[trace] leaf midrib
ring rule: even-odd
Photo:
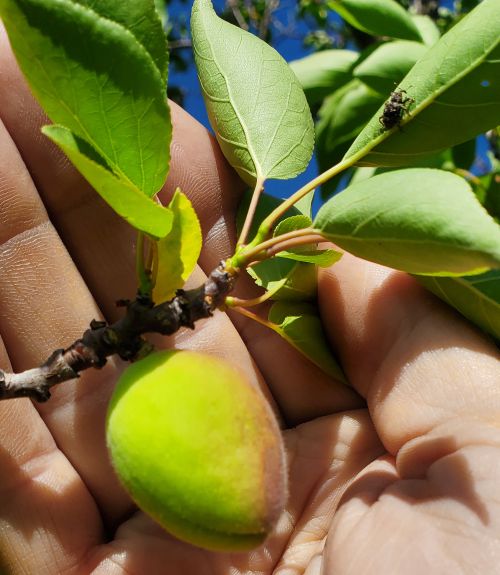
[[[246,143],[246,148],[250,155],[254,164],[255,170],[255,177],[262,182],[265,177],[262,172],[262,168],[257,159],[255,151],[252,145],[247,126],[243,121],[240,113],[235,103],[235,100],[229,84],[227,76],[222,70],[215,56],[211,40],[206,28],[204,26],[205,36],[212,55],[212,60],[216,66],[224,80],[229,98],[228,99],[231,106],[244,132]],[[212,99],[211,95],[202,84],[202,88],[209,98]],[[241,36],[236,53],[239,51],[241,44],[243,40],[243,36]],[[193,47],[198,56],[204,58],[199,52],[195,45]],[[224,26],[224,21],[219,24],[221,30]],[[216,34],[215,37],[219,37]]]

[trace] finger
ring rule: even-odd
[[[389,574],[435,572],[488,573],[496,571],[498,561],[500,525],[500,509],[498,504],[497,487],[500,476],[500,435],[498,429],[473,420],[454,420],[443,424],[415,442],[409,451],[418,450],[419,470],[398,463],[391,458],[374,462],[359,475],[344,495],[328,538],[325,567],[326,572]],[[488,541],[488,553],[483,552]]]
[[[25,398],[0,402],[0,571],[9,574],[32,573],[43,575],[67,572],[80,562],[103,538],[103,527],[98,510],[92,497],[78,474],[57,447],[50,433],[30,401]],[[11,369],[5,348],[0,339],[0,366],[4,369]]]
[[[463,417],[476,417],[486,422],[498,421],[500,413],[500,388],[499,353],[493,343],[458,315],[417,284],[416,280],[407,275],[360,260],[345,254],[341,261],[322,275],[320,283],[320,303],[327,330],[338,351],[349,378],[358,391],[366,398],[377,429],[388,450],[394,454],[408,441],[427,432],[445,420]]]
[[[91,318],[99,316],[99,310],[50,222],[24,166],[3,127],[0,123],[0,163],[9,170],[2,170],[0,196],[3,205],[0,238],[0,307],[2,311],[1,334],[15,371],[22,371],[41,364],[51,352],[81,336]],[[37,407],[60,449],[70,460],[102,507],[104,515],[119,517],[130,508],[130,502],[119,485],[110,465],[105,444],[105,416],[109,397],[121,368],[111,361],[102,371],[86,371],[79,380],[65,383],[54,390],[52,400]],[[7,434],[12,432],[7,426],[3,432]]]

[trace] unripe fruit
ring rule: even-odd
[[[286,482],[283,447],[280,433],[272,412],[260,393],[247,382],[241,372],[220,359],[199,353],[184,351],[164,351],[154,353],[127,368],[119,381],[110,403],[107,421],[107,441],[113,464],[120,479],[138,506],[178,538],[208,549],[229,551],[250,549],[260,544],[269,533],[283,509],[286,496]]]

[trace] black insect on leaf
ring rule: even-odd
[[[406,90],[401,89],[392,92],[388,101],[386,102],[382,116],[380,116],[379,121],[385,130],[388,130],[400,125],[405,113],[409,114],[409,108],[415,100],[407,95]]]

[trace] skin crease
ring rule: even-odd
[[[134,508],[110,469],[104,442],[104,418],[108,399],[123,365],[112,360],[101,372],[85,372],[78,382],[63,383],[46,405],[35,405],[25,399],[0,403],[0,570],[1,574],[74,575],[219,575],[254,574],[296,575],[497,573],[500,562],[500,377],[498,349],[489,340],[404,275],[345,255],[339,263],[319,275],[319,298],[325,329],[354,389],[330,381],[271,332],[240,317],[218,314],[191,332],[184,331],[171,338],[156,339],[162,347],[177,346],[221,355],[244,369],[253,385],[260,386],[271,402],[283,426],[288,453],[290,496],[285,512],[265,546],[247,554],[210,553],[176,541]],[[2,33],[0,39],[0,300],[0,366],[20,370],[39,364],[52,350],[76,339],[93,317],[117,318],[114,301],[134,293],[133,245],[135,236],[109,209],[38,130],[45,120],[25,86]],[[206,242],[194,283],[231,251],[233,215],[242,186],[226,164],[213,140],[199,124],[173,105],[174,133],[172,171],[162,197],[165,201],[177,184],[190,196],[201,219]],[[253,292],[243,277],[237,295],[250,296]]]

